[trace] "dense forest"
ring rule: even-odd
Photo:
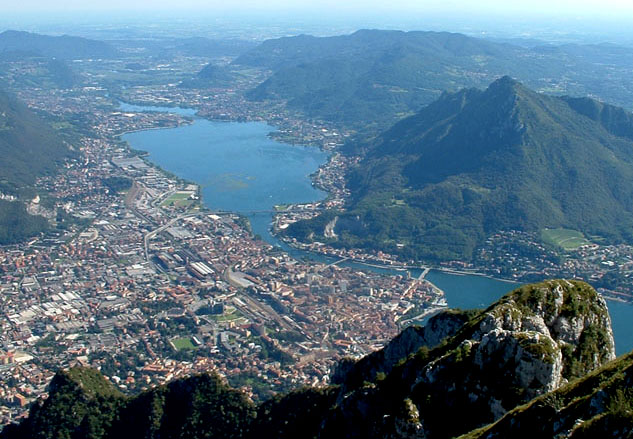
[[[25,211],[24,199],[33,194],[31,189],[37,177],[55,173],[61,163],[75,154],[49,124],[13,97],[0,91],[0,154],[2,158],[0,165],[0,193],[18,196],[17,201],[0,200],[0,245],[18,242],[44,231],[49,225],[43,217],[34,217]]]

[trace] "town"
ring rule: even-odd
[[[46,397],[46,386],[57,369],[79,364],[98,368],[123,391],[136,391],[193,373],[216,371],[256,400],[304,384],[327,384],[331,366],[340,358],[361,356],[381,347],[401,329],[446,306],[442,291],[423,279],[411,279],[407,273],[391,276],[321,263],[298,261],[252,235],[245,220],[237,214],[210,211],[202,207],[199,187],[157,169],[119,140],[121,133],[190,123],[190,119],[173,114],[123,111],[110,103],[102,89],[90,87],[78,94],[23,92],[20,97],[33,107],[58,115],[79,114],[88,119],[92,134],[81,139],[79,158],[68,163],[59,175],[42,178],[37,186],[57,201],[53,206],[34,198],[29,209],[56,222],[66,218],[67,227],[24,244],[0,249],[0,297],[4,316],[0,338],[1,424],[24,416],[31,401]],[[328,181],[333,195],[328,203],[341,204],[346,191],[339,191],[341,176],[331,171],[343,165],[336,153],[321,175],[336,174]],[[320,137],[325,146],[333,141],[326,127],[304,129],[302,139]]]
[[[56,231],[22,244],[0,247],[0,300],[3,316],[0,341],[0,425],[24,416],[30,403],[46,396],[46,386],[58,368],[78,364],[96,367],[124,392],[134,392],[194,373],[215,371],[256,400],[302,385],[327,384],[332,366],[342,357],[360,357],[381,347],[403,328],[447,307],[443,292],[423,278],[430,268],[380,252],[336,248],[320,243],[287,242],[306,251],[333,257],[335,262],[298,261],[252,234],[246,219],[236,213],[212,211],[204,207],[200,187],[158,169],[121,140],[122,133],[191,124],[192,117],[166,112],[145,112],[121,109],[120,100],[137,105],[195,108],[198,116],[216,120],[264,120],[277,128],[270,136],[286,143],[313,145],[331,153],[327,162],[312,176],[314,185],[326,191],[329,197],[319,202],[277,207],[273,230],[280,231],[296,220],[314,217],[326,208],[343,208],[350,195],[343,176],[361,157],[342,154],[338,149],[354,131],[318,121],[307,121],[282,107],[245,100],[242,92],[262,77],[252,72],[232,88],[189,89],[170,84],[125,87],[114,98],[101,83],[100,72],[120,70],[119,61],[93,61],[81,67],[93,83],[72,89],[19,88],[14,91],[29,106],[58,118],[79,121],[85,132],[73,147],[81,153],[57,175],[40,178],[38,187],[49,199],[33,198],[28,211],[44,216],[57,226]],[[633,293],[629,278],[633,268],[633,246],[587,244],[562,253],[543,244],[538,234],[510,231],[493,235],[477,251],[473,262],[453,261],[431,268],[482,274],[521,282],[549,277],[578,277],[593,282],[607,297],[630,301]],[[154,70],[176,77],[185,75],[178,68],[194,71],[202,66],[198,60],[164,65]],[[345,260],[401,270],[395,276],[345,266]],[[421,269],[420,277],[411,277],[407,268]],[[30,66],[17,63],[16,75]]]

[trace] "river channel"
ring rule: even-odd
[[[268,135],[274,128],[262,122],[235,122],[213,121],[195,117],[195,110],[190,109],[140,106],[121,104],[120,110],[128,112],[146,112],[153,111],[170,112],[194,118],[192,124],[178,127],[129,133],[121,137],[135,149],[148,152],[150,161],[182,178],[196,183],[201,186],[204,203],[208,209],[240,212],[249,218],[253,232],[271,244],[281,247],[296,258],[331,262],[335,260],[292,248],[270,234],[273,206],[277,204],[304,203],[323,199],[327,195],[311,184],[310,175],[328,159],[328,154],[313,147],[294,146],[272,140]],[[449,306],[466,309],[485,307],[519,284],[474,275],[461,275],[431,269],[426,278],[444,291]],[[633,305],[619,302],[608,301],[618,356],[633,349]],[[394,274],[403,274],[393,269],[369,267],[351,262],[342,262],[342,266],[351,266]],[[420,272],[412,269],[411,275],[418,276]]]

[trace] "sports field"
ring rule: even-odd
[[[543,229],[541,232],[541,236],[543,241],[566,250],[574,250],[583,245],[591,244],[591,242],[585,238],[581,232],[569,229],[559,228],[554,229]]]
[[[187,208],[193,204],[194,200],[191,199],[192,192],[175,192],[166,199],[161,203],[161,207],[173,207],[178,208],[182,207]]]
[[[181,337],[183,338],[178,338],[171,340],[172,343],[177,350],[184,350],[195,349],[195,346],[194,346],[190,337]]]

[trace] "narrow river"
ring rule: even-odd
[[[276,128],[261,122],[222,122],[195,118],[193,124],[174,128],[142,131],[127,134],[122,137],[135,149],[147,151],[152,162],[184,179],[201,185],[205,205],[211,209],[239,212],[247,216],[251,222],[253,232],[268,242],[281,247],[296,258],[332,262],[332,259],[291,248],[270,234],[273,205],[316,201],[325,198],[325,193],[313,187],[309,175],[328,159],[328,154],[315,148],[289,145],[272,140],[267,135]],[[431,269],[426,278],[444,291],[449,306],[466,309],[485,307],[519,284],[479,276],[453,274]],[[618,355],[633,350],[633,304],[608,301]],[[120,110],[130,112],[155,111],[170,112],[193,117],[196,110],[179,108],[149,107],[122,104]],[[375,268],[344,261],[343,265],[397,274],[395,270]],[[412,275],[420,275],[413,270]]]

